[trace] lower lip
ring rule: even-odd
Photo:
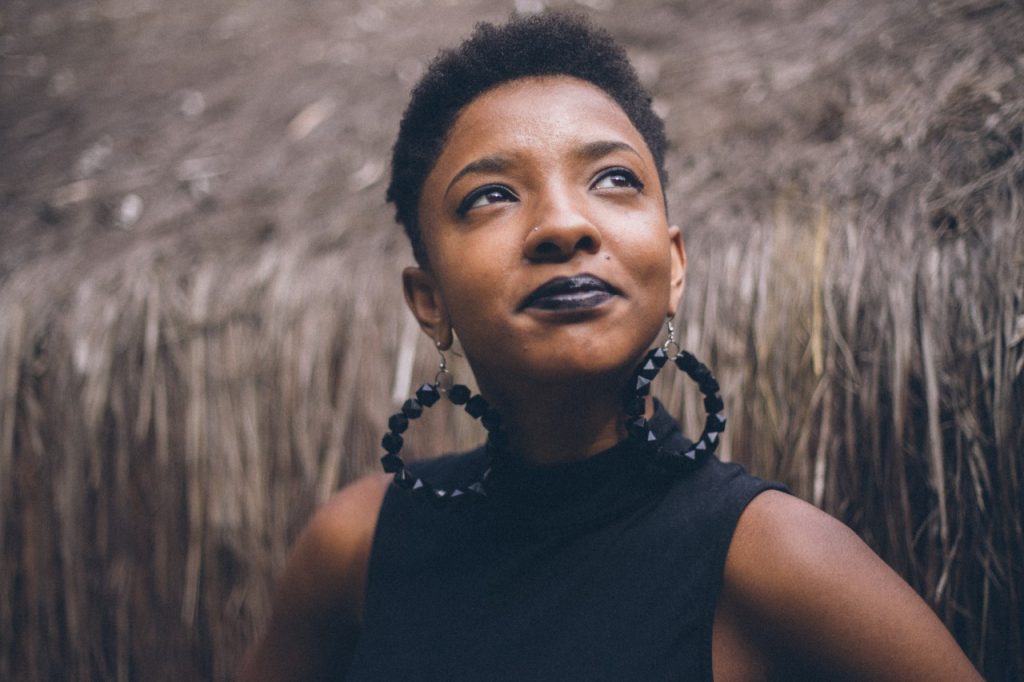
[[[592,309],[599,306],[612,298],[614,294],[604,291],[595,290],[589,291],[575,292],[542,297],[535,300],[527,307],[549,311],[572,311]]]

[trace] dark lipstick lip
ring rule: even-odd
[[[602,292],[618,296],[621,292],[605,281],[589,273],[584,273],[579,275],[555,277],[545,282],[530,293],[521,304],[518,309],[522,310],[531,306],[540,299],[568,294],[592,292]]]

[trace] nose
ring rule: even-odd
[[[536,211],[532,214],[534,226],[528,234],[524,244],[524,256],[529,260],[539,262],[561,262],[571,259],[577,252],[596,253],[601,249],[601,239],[600,232],[587,216],[581,203],[585,198],[575,196],[572,191],[550,190],[539,198]]]

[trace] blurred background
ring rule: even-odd
[[[589,14],[627,47],[668,128],[671,217],[684,231],[691,266],[680,322],[684,340],[720,377],[731,421],[722,452],[846,521],[926,598],[989,680],[1024,678],[1024,501],[1024,5],[1018,0],[697,0],[480,1],[5,0],[0,14],[0,678],[7,680],[227,679],[267,618],[271,589],[290,545],[316,505],[348,481],[376,467],[379,439],[395,402],[435,372],[436,353],[413,325],[400,297],[399,272],[412,258],[383,198],[391,144],[410,88],[439,47],[455,43],[478,22],[557,5]],[[438,407],[410,438],[409,451],[425,454],[469,446],[483,437],[473,421]],[[698,395],[678,377],[664,376],[654,390],[695,434],[700,429]]]

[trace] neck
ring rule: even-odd
[[[494,396],[493,400],[501,413],[512,449],[530,463],[541,465],[582,460],[613,446],[625,437],[621,391],[625,379],[618,377],[610,379],[531,387],[529,391],[520,391],[513,395]]]

